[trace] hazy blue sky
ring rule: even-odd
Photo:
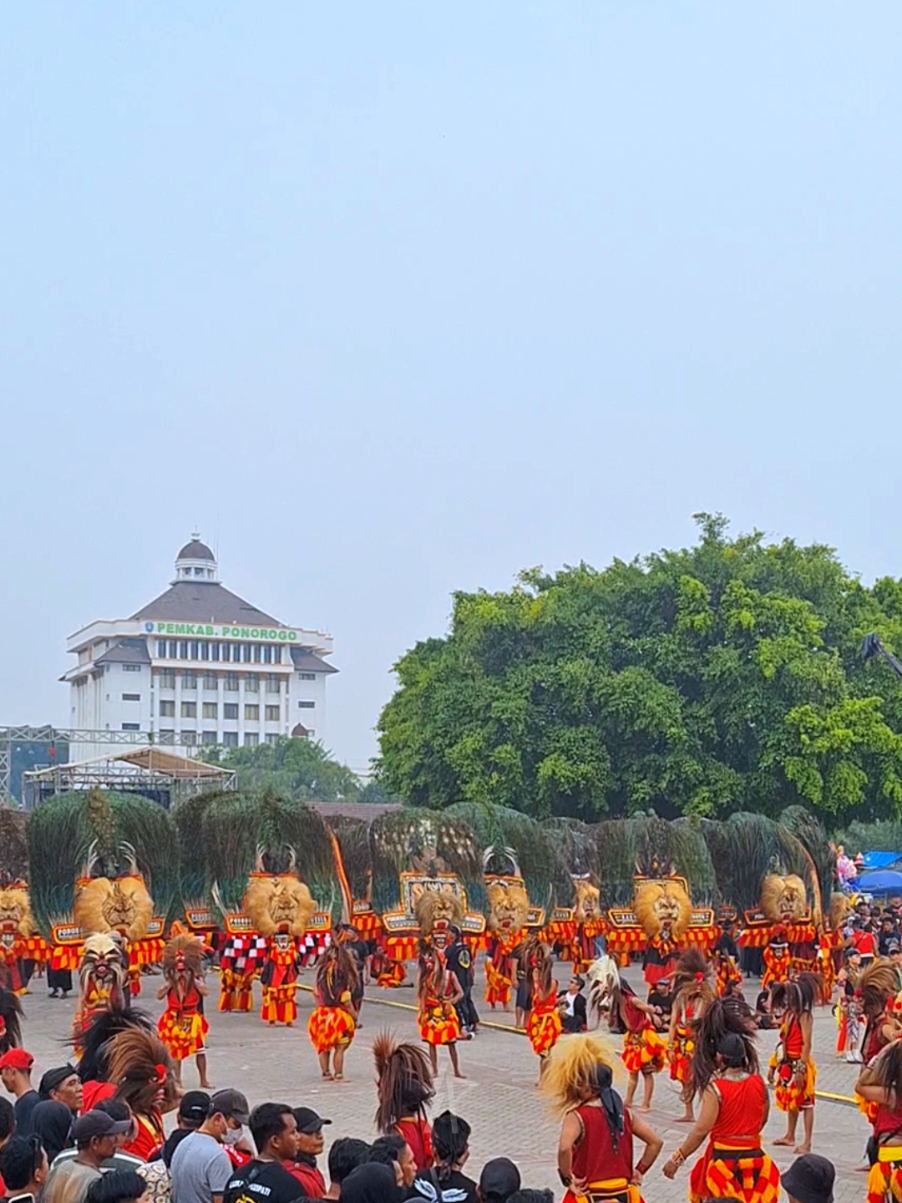
[[[902,5],[894,3],[417,3],[38,3],[5,5],[0,43],[0,395],[3,411],[0,723],[67,721],[65,636],[93,618],[127,616],[169,582],[174,554],[194,526],[219,547],[223,581],[287,623],[330,629],[341,674],[330,682],[328,743],[355,767],[375,752],[373,725],[393,686],[392,662],[417,639],[445,631],[452,589],[505,588],[522,567],[609,559],[693,539],[693,511],[723,510],[737,527],[827,542],[863,577],[900,572],[899,395]]]

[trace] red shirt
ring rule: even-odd
[[[858,931],[853,934],[852,939],[852,946],[863,956],[876,956],[876,940],[873,932]]]
[[[763,1079],[756,1074],[741,1080],[722,1078],[713,1080],[713,1085],[721,1099],[718,1117],[710,1132],[710,1139],[728,1144],[731,1137],[738,1136],[756,1137],[764,1125],[767,1102],[767,1092]]]
[[[326,1193],[326,1186],[323,1175],[316,1166],[303,1161],[283,1161],[283,1166],[300,1184],[306,1197],[312,1200],[322,1199]]]
[[[633,1143],[629,1115],[624,1109],[624,1132],[619,1138],[616,1153],[613,1147],[613,1142],[605,1110],[601,1106],[583,1105],[576,1109],[583,1128],[583,1134],[573,1151],[572,1160],[572,1176],[590,1183],[623,1178],[629,1181],[633,1173]]]
[[[418,1171],[433,1167],[433,1157],[431,1141],[431,1128],[426,1120],[415,1120],[403,1119],[397,1123],[396,1130],[406,1141],[411,1148],[416,1165]]]

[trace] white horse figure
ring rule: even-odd
[[[606,953],[600,956],[589,966],[586,975],[589,984],[587,1009],[595,1018],[593,1030],[597,1030],[603,1018],[609,1018],[614,999],[615,991],[619,988],[620,982],[619,968],[613,957]]]

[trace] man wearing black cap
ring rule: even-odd
[[[86,1112],[75,1120],[70,1134],[77,1149],[76,1158],[55,1164],[48,1177],[44,1190],[42,1203],[83,1203],[92,1182],[100,1179],[102,1164],[116,1152],[119,1136],[131,1129],[131,1120],[117,1121],[104,1112],[95,1110]]]
[[[833,1203],[833,1191],[835,1179],[835,1168],[829,1160],[821,1156],[809,1153],[798,1157],[781,1177],[781,1183],[793,1203]]]
[[[70,1063],[60,1067],[47,1070],[42,1077],[39,1084],[39,1094],[42,1101],[56,1101],[64,1103],[76,1116],[82,1107],[83,1097],[82,1085],[77,1072]]]
[[[478,1185],[478,1196],[482,1203],[506,1203],[509,1197],[519,1191],[521,1186],[521,1177],[516,1164],[506,1157],[497,1157],[484,1164]]]
[[[242,1126],[249,1120],[249,1110],[246,1098],[239,1090],[223,1089],[213,1093],[210,1101],[209,1114],[197,1129],[179,1143],[172,1156],[170,1167],[173,1203],[221,1203],[224,1191],[233,1171],[232,1163],[222,1145],[233,1143],[241,1136]]]
[[[323,1119],[314,1109],[307,1107],[296,1107],[293,1111],[297,1127],[297,1152],[293,1160],[285,1161],[284,1166],[300,1183],[304,1195],[311,1199],[322,1199],[326,1193],[326,1187],[323,1175],[317,1165],[317,1156],[323,1153],[324,1145],[323,1125],[333,1122],[329,1119]]]

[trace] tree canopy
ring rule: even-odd
[[[830,828],[857,819],[902,817],[902,682],[882,660],[863,664],[859,653],[864,634],[876,630],[888,648],[902,650],[902,582],[886,577],[868,588],[842,566],[831,547],[767,541],[760,530],[731,539],[723,516],[699,514],[699,541],[690,548],[667,550],[597,570],[584,563],[547,575],[538,569],[524,572],[509,593],[456,593],[449,636],[421,641],[394,666],[400,684],[381,714],[379,778],[385,788],[414,804],[439,808],[463,801],[506,805],[539,817],[555,815],[594,819],[652,809],[664,817],[692,814],[718,817],[742,810],[772,815],[798,803],[817,812]]]
[[[361,783],[350,768],[336,760],[320,743],[305,739],[285,737],[272,744],[262,744],[256,747],[214,748],[205,750],[204,758],[237,771],[238,788],[243,791],[270,791],[287,799],[329,801],[358,799],[362,792]],[[372,800],[367,796],[361,800]]]

